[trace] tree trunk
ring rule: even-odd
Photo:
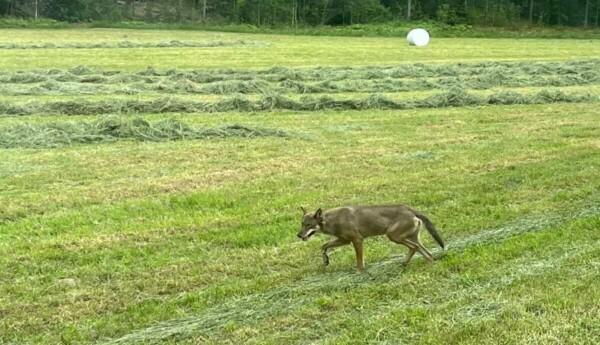
[[[352,4],[351,3],[348,7],[347,11],[348,15],[348,21],[351,26],[353,24],[353,20],[354,12],[353,14],[354,9]]]
[[[150,0],[145,2],[145,7],[144,16],[146,20],[150,20],[150,21],[154,19],[155,6],[156,6],[155,2]]]
[[[530,24],[533,24],[533,16],[534,4],[534,0],[530,0],[529,13],[529,20]]]
[[[323,10],[321,20],[321,25],[324,25],[326,21],[326,19],[329,3],[330,0],[325,0],[324,7],[323,5]]]
[[[37,20],[38,18],[38,0],[35,0],[35,4],[34,19]]]
[[[489,13],[489,0],[486,0],[485,5],[485,14],[484,18],[485,18],[487,22],[487,20]]]
[[[237,1],[235,0],[232,1],[233,6],[232,19],[234,19],[236,23],[238,22],[237,9]]]
[[[198,18],[198,0],[193,0],[191,6],[191,20],[194,22],[196,22]]]
[[[258,0],[257,13],[257,26],[260,26],[261,20],[261,2],[262,1]]]
[[[584,19],[584,27],[586,27],[587,29],[589,22],[589,14],[590,0],[586,0],[585,12]]]
[[[297,27],[298,17],[298,1],[296,0],[294,0],[292,4],[292,27],[296,28]]]
[[[203,0],[202,15],[202,22],[205,23],[206,21],[207,5],[207,0]]]
[[[596,6],[596,27],[600,26],[599,25],[600,9],[600,0],[598,0]]]
[[[408,0],[407,9],[407,20],[410,21],[412,16],[412,0]]]
[[[306,22],[306,0],[302,0],[302,5],[301,9],[302,9],[300,16],[299,16],[303,23],[304,25]]]

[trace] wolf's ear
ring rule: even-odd
[[[303,215],[306,215],[307,212],[301,205],[300,207],[301,211],[302,209]]]
[[[322,210],[320,207],[315,213],[314,217],[315,219],[319,219],[322,218]]]

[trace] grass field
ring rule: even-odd
[[[600,43],[587,40],[436,39],[425,49],[407,47],[402,39],[385,38],[316,37],[109,29],[27,30],[2,29],[0,38],[0,344],[593,344],[600,342],[600,71]],[[302,205],[309,208],[404,202],[428,214],[446,239],[448,250],[433,249],[437,261],[431,266],[419,257],[406,267],[401,265],[406,249],[381,238],[366,240],[366,273],[354,273],[354,251],[348,246],[333,253],[330,267],[323,268],[319,248],[325,238],[319,235],[306,243],[297,240]],[[428,235],[423,236],[429,249],[436,247]]]

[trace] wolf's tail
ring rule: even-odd
[[[423,221],[424,224],[429,233],[430,233],[436,242],[444,249],[445,247],[444,241],[434,225],[425,215],[419,212],[415,211],[414,212],[416,217]]]

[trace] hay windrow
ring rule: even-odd
[[[434,108],[491,105],[567,103],[590,102],[600,102],[600,96],[587,93],[566,93],[554,90],[543,90],[533,94],[525,94],[503,91],[484,97],[470,93],[458,88],[417,100],[395,100],[380,94],[375,94],[359,98],[336,98],[329,96],[305,96],[295,99],[276,93],[267,94],[257,100],[243,95],[236,95],[215,101],[205,101],[187,100],[180,98],[135,99],[90,101],[82,99],[63,101],[30,102],[22,104],[0,103],[0,116],[14,116],[40,114],[51,115],[91,115],[121,113],[213,113],[234,111],[245,112],[283,110],[300,111],[385,109],[392,110],[419,108]]]
[[[310,82],[287,80],[276,83],[271,83],[261,79],[215,81],[208,83],[198,83],[191,79],[172,80],[168,78],[144,77],[137,75],[120,75],[113,77],[120,82],[109,81],[110,77],[99,75],[78,76],[71,74],[54,79],[36,75],[28,75],[12,76],[13,80],[22,80],[22,83],[4,83],[0,85],[0,92],[4,95],[42,95],[115,94],[134,94],[148,92],[171,94],[198,94],[215,95],[279,93],[284,94],[311,94],[362,93],[397,93],[402,92],[461,89],[482,90],[499,87],[562,87],[592,85],[600,85],[600,69],[593,78],[581,79],[571,76],[528,78],[521,76],[512,76],[495,81],[491,80],[484,82],[467,78],[446,78],[403,80],[384,79],[380,80],[358,80]]]
[[[600,58],[589,60],[578,60],[558,62],[533,62],[529,61],[519,62],[493,62],[442,64],[404,64],[392,66],[332,67],[297,68],[275,67],[270,69],[256,70],[215,69],[183,70],[172,69],[166,70],[157,70],[151,67],[136,73],[141,75],[177,78],[196,78],[198,82],[204,82],[230,80],[245,80],[258,78],[271,82],[280,82],[285,80],[306,81],[321,81],[325,80],[338,81],[353,79],[369,80],[388,79],[440,78],[449,77],[477,77],[489,75],[480,79],[495,79],[494,77],[508,78],[511,74],[525,76],[560,76],[587,75],[594,76],[600,65]],[[104,71],[83,67],[79,68],[85,70],[85,74],[95,74],[112,75],[126,73],[112,70]],[[36,70],[32,72],[43,75],[57,75],[66,71],[52,68],[51,70]],[[0,71],[0,76],[4,76],[12,73]]]
[[[63,43],[53,43],[49,42],[43,43],[0,43],[0,49],[102,49],[135,48],[201,48],[220,47],[243,46],[261,46],[266,45],[266,43],[255,41],[244,40],[222,41],[218,40],[212,41],[184,41],[174,40],[155,42],[144,42],[123,40],[114,42],[101,42],[93,43],[85,42]]]
[[[527,98],[517,92],[511,91],[502,91],[492,95],[488,99],[488,103],[491,104],[507,105],[514,104],[524,104],[527,102]]]
[[[93,88],[97,93],[130,94],[148,91],[166,93],[218,94],[223,95],[236,93],[249,94],[281,93],[286,94],[301,94],[353,92],[397,92],[439,90],[457,88],[483,90],[498,87],[560,87],[582,85],[600,85],[600,62],[596,60],[556,63],[492,63],[468,65],[461,64],[440,66],[410,65],[391,67],[377,66],[354,68],[322,68],[302,69],[274,68],[267,70],[192,70],[186,71],[173,69],[162,71],[150,67],[139,72],[101,71],[81,66],[66,70],[59,70],[0,73],[0,88],[4,95],[32,95],[55,94],[59,88],[63,94],[81,94]],[[58,85],[51,90],[42,86],[49,83]],[[539,72],[529,72],[537,70],[531,66],[538,66]]]
[[[194,128],[183,122],[173,119],[169,119],[153,122],[140,118],[129,119],[117,116],[107,116],[92,122],[60,122],[40,124],[24,124],[0,129],[0,148],[50,148],[68,146],[76,144],[88,144],[120,141],[120,140],[157,142],[164,141],[223,138],[289,137],[288,133],[282,130],[274,129],[251,127],[237,124],[227,125],[211,128]]]
[[[469,93],[460,88],[453,88],[446,92],[431,96],[417,103],[417,107],[430,108],[453,107],[457,107],[477,105],[483,105],[488,103],[487,99]]]

